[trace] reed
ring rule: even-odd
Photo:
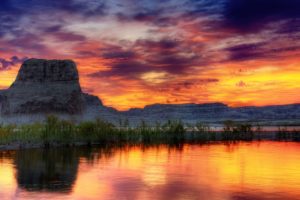
[[[254,131],[252,125],[247,123],[238,123],[231,121],[225,121],[223,130],[222,135],[223,140],[239,140],[250,141],[254,139]]]
[[[7,126],[0,125],[0,145],[19,144],[40,144],[45,147],[56,145],[69,145],[84,144],[88,145],[99,144],[111,144],[115,145],[132,144],[171,144],[192,143],[218,141],[252,141],[259,132],[261,132],[261,127],[254,129],[252,125],[248,123],[239,123],[231,121],[224,121],[223,131],[219,132],[213,131],[208,124],[201,122],[194,124],[184,124],[180,121],[172,121],[170,120],[163,124],[158,122],[153,126],[148,125],[145,121],[141,120],[140,124],[135,127],[130,127],[128,120],[120,121],[120,127],[100,119],[92,121],[88,121],[78,124],[65,120],[61,120],[54,116],[48,116],[44,123],[38,123],[27,125],[17,126],[13,125]],[[292,133],[288,132],[285,128],[280,127],[276,135],[276,139],[281,140],[287,140],[300,141],[300,133],[296,131]]]
[[[278,126],[278,131],[276,133],[276,139],[280,141],[295,141],[299,142],[300,140],[300,131],[296,130],[297,129],[290,130],[289,131],[288,126]]]

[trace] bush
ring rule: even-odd
[[[251,124],[244,123],[236,123],[232,121],[225,121],[223,130],[222,135],[223,140],[253,140],[254,138],[254,132]]]

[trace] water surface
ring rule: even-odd
[[[0,152],[0,199],[94,199],[141,200],[148,199],[155,200],[184,199],[191,200],[206,199],[210,200],[217,199],[288,199],[300,199],[300,143],[284,142],[252,142],[250,143],[220,144],[200,145],[185,145],[174,147],[165,146],[147,147],[99,148],[64,148],[45,150],[40,149],[4,152]]]

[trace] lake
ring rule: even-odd
[[[195,200],[206,199],[210,200],[219,199],[231,200],[290,199],[300,199],[300,143],[286,142],[276,142],[263,141],[259,142],[222,143],[199,145],[159,146],[144,147],[92,148],[61,148],[45,150],[39,149],[0,152],[0,199],[61,199],[66,200],[71,199],[136,200],[144,200],[148,199],[155,200]]]

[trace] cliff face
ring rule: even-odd
[[[25,123],[30,123],[38,121],[43,121],[48,114],[55,114],[64,119],[70,119],[76,122],[91,120],[98,118],[104,119],[118,125],[120,119],[124,120],[128,119],[131,125],[138,125],[143,119],[148,123],[163,122],[172,119],[181,119],[183,122],[194,123],[198,121],[221,124],[225,120],[231,119],[232,120],[273,122],[281,121],[285,123],[293,122],[300,123],[300,104],[282,106],[250,107],[232,108],[220,103],[206,104],[181,104],[183,105],[158,104],[146,106],[144,109],[133,109],[123,112],[119,112],[115,109],[103,106],[98,97],[83,93],[79,83],[79,77],[76,65],[73,61],[65,60],[51,60],[31,59],[24,62],[20,69],[15,82],[6,90],[0,90],[0,123],[14,123],[18,124]]]
[[[25,114],[48,113],[56,113],[79,114],[83,112],[86,106],[86,99],[91,99],[90,95],[87,95],[82,92],[79,82],[79,77],[76,65],[73,61],[67,60],[53,60],[29,59],[23,63],[15,81],[7,90],[3,91],[1,97],[2,107],[1,111],[2,115]]]

